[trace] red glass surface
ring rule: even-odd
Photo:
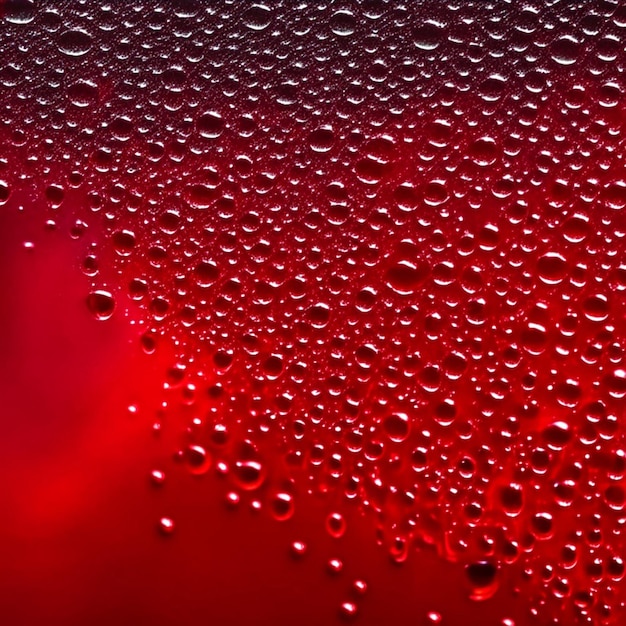
[[[0,623],[15,626],[255,624],[487,625],[624,624],[625,321],[624,34],[626,11],[618,2],[440,2],[238,3],[234,2],[64,3],[11,0],[1,3],[0,42],[0,301],[1,495]]]

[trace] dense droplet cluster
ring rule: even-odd
[[[624,603],[626,327],[626,180],[623,173],[625,7],[616,2],[447,2],[410,4],[369,2],[244,4],[234,2],[78,3],[70,9],[53,2],[13,1],[2,4],[0,120],[5,132],[0,159],[0,207],[20,188],[38,198],[46,228],[60,228],[83,243],[82,269],[91,282],[86,306],[100,321],[133,310],[146,354],[173,347],[177,357],[164,378],[162,411],[153,419],[157,434],[164,418],[178,424],[181,442],[171,461],[197,477],[213,471],[228,478],[227,504],[247,502],[284,522],[297,512],[299,491],[330,495],[333,502],[352,502],[374,519],[378,540],[399,564],[418,549],[433,547],[445,558],[464,563],[469,596],[482,601],[498,591],[503,570],[514,565],[523,572],[517,588],[533,596],[528,610],[542,618],[564,614],[585,624],[615,624]],[[329,503],[326,531],[337,540],[350,530],[340,510]],[[344,618],[357,617],[359,601],[351,596],[339,608]],[[307,545],[299,537],[290,545],[293,557],[304,557]],[[168,468],[152,470],[151,483],[163,486]],[[174,531],[174,520],[164,516],[157,525],[165,535]],[[326,569],[339,575],[344,562],[332,557]],[[445,617],[432,610],[427,621],[444,624]]]

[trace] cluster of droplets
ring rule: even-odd
[[[495,594],[503,567],[520,566],[523,584],[537,592],[532,610],[541,615],[567,607],[584,623],[610,623],[621,604],[625,457],[623,415],[626,378],[623,296],[626,289],[626,183],[622,173],[624,8],[610,1],[580,5],[458,2],[434,3],[416,12],[401,3],[256,4],[175,2],[151,5],[78,3],[71,12],[52,3],[5,2],[0,43],[8,61],[0,70],[0,83],[9,91],[0,111],[7,138],[0,159],[0,206],[18,189],[45,180],[34,192],[45,207],[46,228],[62,228],[84,244],[83,270],[93,283],[86,305],[100,321],[137,305],[142,348],[149,354],[173,344],[179,357],[163,382],[164,401],[152,429],[168,418],[181,424],[181,445],[172,462],[196,476],[214,472],[230,480],[225,503],[268,510],[279,522],[292,518],[299,493],[340,494],[376,519],[378,540],[399,564],[417,547],[435,547],[445,558],[465,563],[470,596],[479,600]],[[339,539],[347,527],[338,509],[325,520],[326,531]],[[364,583],[340,608],[345,617],[355,616]],[[165,535],[174,532],[175,520],[164,516],[157,525]],[[166,470],[154,469],[150,480],[159,487],[166,481]],[[307,545],[296,539],[290,551],[301,558]],[[341,572],[342,561],[330,559],[329,572]]]

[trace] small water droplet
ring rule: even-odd
[[[284,521],[291,518],[294,513],[294,505],[293,498],[289,493],[283,492],[279,492],[271,499],[271,510],[274,518],[280,521]]]
[[[102,321],[107,320],[113,315],[115,308],[115,302],[111,293],[105,290],[97,290],[90,293],[86,300],[88,308],[95,318]]]
[[[326,528],[331,537],[335,538],[339,538],[344,535],[346,529],[346,525],[345,521],[343,517],[340,513],[335,512],[330,514],[327,518],[326,523]]]
[[[200,475],[207,472],[211,464],[211,457],[203,447],[198,445],[189,445],[184,452],[184,460],[189,472],[195,475]]]
[[[156,486],[160,486],[164,484],[166,476],[164,472],[157,469],[151,470],[150,476],[151,482]]]
[[[158,527],[161,533],[165,535],[170,535],[174,532],[175,528],[175,524],[172,518],[166,517],[161,517],[158,524]]]
[[[238,486],[243,489],[250,491],[258,489],[263,483],[265,479],[265,471],[262,464],[257,461],[247,460],[249,461],[238,461],[235,463],[234,474],[234,478]]]
[[[298,558],[303,556],[306,552],[307,548],[306,544],[302,541],[297,540],[291,543],[291,551],[293,556]]]
[[[358,610],[356,603],[349,601],[345,601],[340,606],[340,615],[345,619],[351,619],[357,616]]]

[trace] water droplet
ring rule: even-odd
[[[200,475],[207,472],[211,464],[211,459],[208,453],[203,447],[196,445],[189,445],[184,452],[184,460],[189,472],[195,475]]]
[[[175,523],[171,518],[167,517],[161,517],[158,524],[158,528],[162,534],[167,536],[172,534],[175,529]]]
[[[293,556],[298,558],[303,556],[306,553],[307,547],[305,543],[301,541],[294,541],[291,545],[291,549]]]
[[[97,290],[90,293],[87,298],[87,306],[89,310],[95,318],[102,321],[107,320],[113,315],[115,307],[115,302],[112,295],[109,291],[101,290]]]
[[[294,513],[294,506],[293,497],[289,494],[285,492],[279,492],[271,499],[271,508],[273,517],[281,522],[291,518]]]
[[[340,615],[345,619],[351,619],[355,617],[358,612],[358,608],[355,602],[347,601],[340,604]]]
[[[270,24],[272,20],[272,13],[269,7],[264,5],[256,4],[250,7],[243,15],[243,22],[248,28],[254,31],[261,31],[267,28]]]
[[[328,152],[332,148],[335,138],[331,126],[322,126],[311,133],[309,140],[310,147],[314,152],[323,153]]]
[[[607,320],[609,313],[609,305],[608,298],[602,294],[597,294],[587,298],[583,303],[585,317],[591,321],[596,322],[601,322]]]
[[[358,579],[353,582],[353,588],[354,592],[358,595],[364,595],[367,591],[368,587],[367,583],[363,580],[362,579]]]
[[[493,562],[487,561],[481,561],[470,564],[466,568],[466,574],[472,587],[472,591],[471,598],[475,600],[484,600],[493,596],[498,587],[497,575],[498,571]]]
[[[572,36],[564,36],[555,40],[551,46],[551,58],[560,65],[571,65],[576,62],[579,54],[579,44]]]
[[[151,471],[150,478],[152,483],[157,486],[161,486],[165,481],[165,473],[160,470],[156,469]]]
[[[552,285],[558,284],[565,278],[567,270],[566,260],[563,256],[557,253],[547,253],[539,259],[537,267],[540,279],[547,284]]]
[[[386,434],[391,441],[399,443],[407,439],[410,431],[410,421],[408,415],[404,413],[395,413],[385,418],[383,425]]]
[[[506,514],[513,517],[517,516],[521,512],[523,505],[523,493],[521,485],[512,483],[501,488],[500,493],[500,499],[502,503],[502,506]]]
[[[35,5],[33,0],[8,0],[4,3],[2,16],[7,22],[18,25],[30,24],[35,18]]]
[[[249,461],[237,461],[234,468],[234,478],[238,486],[242,489],[249,491],[258,489],[263,483],[265,479],[265,470],[260,462],[248,460]]]
[[[8,199],[10,195],[10,189],[8,185],[5,181],[1,180],[0,181],[0,204],[5,204]]]
[[[198,118],[197,125],[198,131],[201,136],[208,139],[217,139],[224,131],[224,122],[220,114],[216,112],[206,112]]]
[[[330,19],[330,24],[332,32],[336,35],[343,37],[353,35],[356,29],[356,21],[354,15],[350,11],[344,10],[334,12]]]
[[[400,261],[388,270],[386,276],[386,284],[397,293],[404,296],[412,294],[419,289],[425,280],[428,274],[428,268],[424,265],[418,265],[412,262],[406,261]]]
[[[326,524],[326,528],[328,533],[334,538],[339,538],[345,534],[346,526],[345,521],[343,517],[340,513],[332,513],[327,517]]]
[[[62,33],[59,38],[58,45],[59,50],[64,54],[73,57],[78,57],[87,54],[93,45],[93,41],[92,37],[88,32],[77,29],[72,30],[68,30]]]

